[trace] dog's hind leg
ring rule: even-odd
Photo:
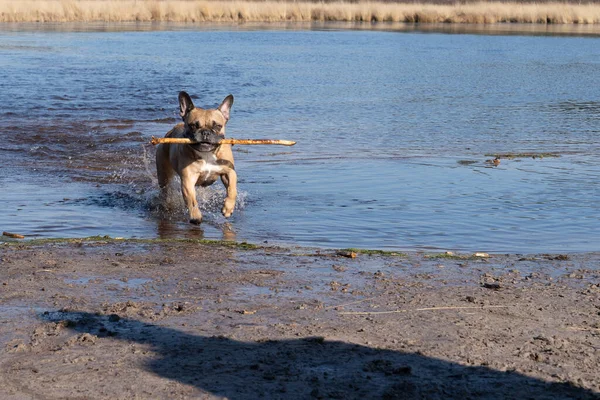
[[[169,161],[168,152],[169,154],[168,147],[163,144],[158,146],[156,153],[156,158],[157,178],[160,191],[158,199],[159,199],[159,207],[161,210],[169,212],[172,208],[169,184],[173,177],[175,172]]]
[[[174,174],[174,171],[169,159],[169,150],[168,145],[160,144],[162,145],[158,145],[156,152],[156,164],[157,172],[158,184],[161,190],[165,190]]]

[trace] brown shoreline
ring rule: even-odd
[[[99,241],[0,245],[0,352],[0,397],[8,399],[35,398],[234,398],[490,398],[597,398],[600,394],[600,288],[599,253],[559,255],[493,255],[489,258],[415,253],[396,255],[359,254],[355,259],[324,250],[267,248],[246,249],[205,243]]]

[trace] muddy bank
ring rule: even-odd
[[[246,248],[205,243],[94,240],[90,241],[0,245],[0,397],[5,399],[124,398],[399,398],[597,398],[600,394],[600,289],[599,254],[557,255],[494,255],[489,258],[441,254],[358,254],[356,258],[312,249]]]

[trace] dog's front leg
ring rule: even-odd
[[[223,215],[227,218],[231,216],[233,212],[235,205],[237,194],[237,175],[234,169],[229,167],[223,167],[223,174],[221,175],[221,179],[227,191],[227,197],[225,198],[224,205],[222,211]]]
[[[181,182],[182,194],[190,215],[190,222],[194,224],[200,224],[202,220],[202,215],[198,207],[198,204],[196,196],[195,184],[198,178],[192,174],[185,174],[181,176]]]

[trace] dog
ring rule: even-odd
[[[156,163],[159,188],[164,193],[175,173],[180,176],[182,196],[189,211],[190,224],[200,224],[202,220],[202,215],[198,207],[195,186],[208,187],[220,178],[226,189],[227,193],[222,210],[223,215],[228,218],[232,215],[235,205],[237,194],[237,177],[231,145],[227,144],[220,145],[219,141],[225,137],[225,128],[230,116],[230,112],[234,99],[231,94],[226,97],[217,109],[204,109],[195,107],[188,93],[183,91],[179,93],[179,109],[183,123],[179,123],[164,136],[172,138],[189,138],[197,144],[158,144],[156,152]]]

